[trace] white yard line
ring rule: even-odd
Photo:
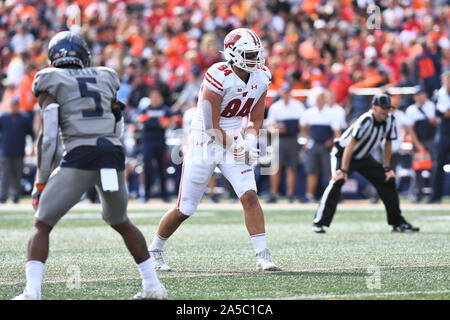
[[[351,266],[349,267],[341,267],[319,268],[312,268],[283,270],[275,272],[248,271],[222,272],[189,272],[183,273],[183,271],[158,272],[158,278],[186,278],[205,277],[228,276],[241,276],[263,274],[281,275],[286,273],[319,272],[335,271],[358,270],[360,269],[365,270],[372,266]],[[404,266],[400,265],[396,266],[376,266],[381,269],[398,269],[421,268],[444,267],[450,267],[450,264],[437,264],[433,265],[410,265]],[[142,279],[139,277],[114,277],[110,278],[84,279],[80,279],[80,283],[129,280],[137,280]],[[25,284],[21,281],[1,282],[0,280],[0,285],[8,285]],[[43,281],[43,283],[64,283],[68,280],[57,280],[51,281]]]
[[[450,293],[450,290],[437,290],[435,291],[421,291],[387,292],[375,292],[359,293],[343,294],[331,295],[333,294],[325,295],[306,295],[294,296],[278,298],[271,298],[267,300],[301,300],[328,299],[351,298],[373,297],[382,296],[395,296],[404,295],[427,294],[441,294]],[[257,298],[253,300],[264,300],[267,298]]]

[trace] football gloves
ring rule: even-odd
[[[260,150],[254,147],[256,136],[252,134],[247,134],[243,140],[241,136],[235,137],[233,154],[234,158],[237,163],[246,163],[252,166],[252,165],[256,164],[259,154]]]
[[[45,184],[42,184],[36,183],[33,189],[32,194],[32,205],[34,210],[36,211],[38,207],[40,197],[43,190],[44,190]]]

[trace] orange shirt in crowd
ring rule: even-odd
[[[302,4],[302,10],[310,15],[317,13],[316,9],[319,4],[320,4],[321,0],[304,0]]]
[[[33,110],[36,103],[37,103],[37,99],[35,97],[32,92],[32,85],[34,77],[34,76],[36,72],[34,72],[30,75],[25,74],[23,77],[21,81],[18,89],[19,93],[19,102],[20,108],[21,110],[26,112],[31,111]]]
[[[378,70],[373,70],[364,72],[364,80],[358,82],[352,85],[351,88],[355,89],[356,88],[369,88],[376,87],[382,80],[382,78]]]
[[[132,34],[128,39],[128,40],[131,44],[131,49],[130,47],[131,54],[135,57],[140,57],[145,46],[145,41],[143,37],[137,34]]]

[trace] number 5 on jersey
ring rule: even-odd
[[[87,86],[87,83],[97,83],[96,79],[92,77],[78,77],[80,78],[76,78],[76,79],[78,83],[79,90],[81,97],[86,97],[93,98],[96,106],[94,111],[90,110],[84,110],[82,111],[83,117],[102,117],[103,113],[103,111],[101,103],[101,97],[99,93],[97,91],[89,90]]]

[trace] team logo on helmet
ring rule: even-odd
[[[224,42],[225,44],[225,48],[232,47],[230,46],[235,46],[236,42],[242,37],[238,34],[229,34],[225,40]]]
[[[50,62],[53,67],[65,67],[74,66],[82,68],[90,66],[90,53],[86,44],[81,37],[74,33],[69,31],[58,32],[50,41],[48,48],[48,55]]]

